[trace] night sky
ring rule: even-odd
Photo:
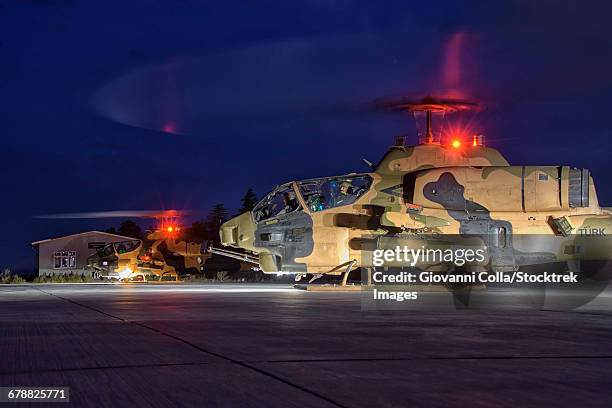
[[[3,231],[0,241],[0,267],[25,268],[35,265],[35,254],[28,243],[53,236],[116,225],[122,220],[40,220],[32,216],[57,213],[174,208],[206,211],[220,201],[234,212],[249,185],[261,196],[275,185],[290,180],[368,170],[361,160],[362,156],[376,163],[398,134],[409,134],[415,142],[414,120],[410,116],[381,114],[362,108],[379,97],[436,93],[475,98],[486,103],[487,109],[464,120],[469,132],[485,133],[489,145],[501,149],[512,164],[570,165],[592,169],[602,205],[612,206],[612,175],[609,170],[612,93],[612,7],[607,2],[511,1],[504,2],[316,1],[291,2],[203,1],[188,0],[150,1],[0,0],[0,155]]]

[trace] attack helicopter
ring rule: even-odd
[[[86,219],[109,218],[146,218],[156,220],[156,225],[146,232],[143,238],[110,243],[96,250],[96,253],[87,258],[86,268],[92,271],[92,276],[101,278],[126,282],[151,280],[162,281],[178,281],[180,276],[199,273],[202,265],[211,255],[206,252],[206,246],[199,242],[192,242],[187,239],[179,218],[190,212],[175,210],[164,210],[162,211],[114,211],[44,215],[35,217],[45,219]]]
[[[486,256],[476,262],[468,262],[461,266],[462,271],[484,271],[490,273],[506,273],[529,267],[554,267],[566,270],[609,270],[612,258],[612,246],[605,238],[607,232],[612,230],[612,210],[599,205],[595,185],[589,170],[560,165],[538,166],[511,165],[497,149],[487,146],[483,134],[461,139],[443,134],[441,125],[448,114],[482,110],[479,104],[471,101],[428,96],[417,100],[402,99],[381,103],[385,109],[411,113],[416,119],[419,144],[407,146],[401,137],[369,172],[286,182],[273,188],[254,208],[222,224],[219,233],[223,248],[213,248],[211,252],[255,263],[265,274],[294,273],[297,281],[308,275],[312,276],[311,282],[325,275],[341,275],[344,286],[351,272],[360,268],[372,276],[374,251],[401,246],[415,248],[436,248],[468,243],[485,251]],[[450,262],[419,260],[415,268],[446,274],[457,272],[457,264]],[[384,266],[404,268],[403,264],[390,262]],[[246,254],[236,253],[231,248],[243,250]]]
[[[167,210],[159,212],[132,212],[130,215],[157,219],[157,226],[148,231],[143,239],[138,239],[127,241],[110,243],[101,248],[87,259],[87,267],[103,278],[124,281],[144,281],[148,279],[160,281],[178,281],[180,276],[199,273],[202,264],[210,257],[200,243],[188,241],[184,236],[179,217],[185,213],[175,210]]]
[[[143,238],[110,243],[96,250],[96,253],[87,258],[86,268],[92,272],[92,276],[110,280],[117,280],[122,282],[167,281],[177,281],[188,275],[199,275],[225,282],[234,279],[261,278],[260,274],[252,277],[252,264],[213,255],[208,249],[209,245],[208,241],[195,241],[182,225],[181,218],[195,212],[183,210],[162,210],[160,211],[115,211],[44,215],[36,218],[52,219],[142,218],[154,219],[156,225],[147,230]]]

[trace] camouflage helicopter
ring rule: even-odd
[[[180,217],[186,215],[187,211],[169,210],[162,211],[114,211],[90,213],[60,214],[37,217],[58,219],[73,218],[151,218],[156,220],[157,225],[146,233],[144,238],[111,243],[105,245],[87,259],[87,268],[93,270],[93,275],[108,279],[114,279],[125,282],[132,281],[144,281],[149,277],[159,281],[178,281],[180,276],[199,273],[203,264],[212,255],[206,252],[206,245],[199,242],[192,242],[187,239],[180,223]]]
[[[324,275],[342,275],[343,286],[352,270],[364,268],[371,273],[373,250],[401,245],[416,247],[438,247],[458,239],[477,238],[474,245],[486,249],[486,259],[465,264],[461,269],[494,273],[515,271],[519,268],[553,266],[566,270],[590,267],[598,271],[609,267],[612,256],[612,245],[603,238],[612,227],[612,209],[599,206],[595,185],[588,169],[580,169],[567,166],[512,166],[497,149],[485,146],[485,136],[475,135],[468,140],[442,138],[441,128],[434,127],[446,114],[481,109],[477,103],[464,100],[428,97],[418,100],[401,99],[383,104],[389,109],[411,112],[417,121],[420,144],[406,147],[402,137],[369,172],[293,181],[278,185],[259,202],[253,211],[244,213],[222,224],[220,234],[222,246],[244,249],[248,255],[238,254],[228,248],[213,248],[213,252],[254,262],[265,273],[295,273],[297,281],[309,274],[312,281]],[[417,262],[416,268],[451,274],[457,266],[446,262]]]
[[[145,281],[149,275],[160,281],[178,281],[181,275],[199,273],[200,269],[206,258],[210,257],[202,247],[201,243],[190,242],[182,236],[184,234],[178,218],[185,213],[174,210],[167,210],[160,212],[132,212],[132,216],[136,215],[156,219],[158,223],[157,227],[147,232],[146,236],[142,239],[111,243],[101,248],[87,260],[88,267],[96,271],[104,278],[125,281]]]
[[[216,256],[208,251],[209,243],[205,241],[195,241],[181,225],[181,217],[195,212],[182,210],[164,210],[162,211],[115,211],[45,215],[36,218],[61,219],[121,218],[150,218],[156,220],[157,225],[148,230],[143,238],[110,243],[96,250],[96,253],[88,257],[86,267],[92,271],[93,276],[125,282],[142,282],[147,280],[162,281],[176,281],[187,275],[201,275],[219,281],[242,280],[258,280],[263,277],[259,274],[253,274],[252,267],[253,263],[243,259],[229,259],[224,256]]]

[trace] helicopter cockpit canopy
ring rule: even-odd
[[[346,205],[352,204],[368,190],[372,183],[372,178],[367,174],[352,174],[350,175],[311,179],[288,183],[279,186],[263,198],[253,210],[254,220],[258,222],[297,211],[302,210],[302,206],[296,196],[296,189],[310,212],[315,212]]]
[[[127,253],[133,251],[138,248],[141,242],[140,240],[132,240],[128,241],[125,241],[110,243],[106,245],[98,251],[102,256],[111,256],[117,254],[122,254]]]
[[[118,242],[114,243],[115,249],[118,254],[121,254],[131,252],[138,248],[141,242],[140,240],[130,240],[132,241],[128,241]]]
[[[253,211],[255,221],[258,222],[285,214],[289,214],[302,208],[297,198],[293,187],[293,183],[288,183],[279,186],[263,198]]]
[[[308,208],[312,212],[316,212],[331,208],[352,204],[368,190],[372,183],[372,177],[366,174],[355,174],[346,176],[317,178],[297,182],[299,190]]]

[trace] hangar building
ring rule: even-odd
[[[95,254],[97,248],[100,248],[109,243],[125,241],[133,241],[134,238],[103,232],[96,231],[85,232],[61,237],[42,240],[30,243],[32,247],[38,250],[38,276],[56,275],[63,274],[89,274],[92,272],[85,270],[86,263],[89,256]]]

